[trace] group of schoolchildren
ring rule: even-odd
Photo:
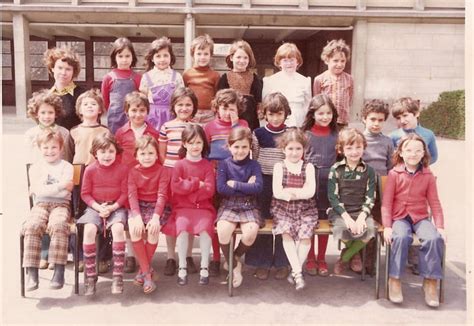
[[[438,306],[436,284],[442,278],[441,267],[444,233],[443,215],[436,188],[436,181],[428,166],[437,160],[437,151],[433,132],[418,125],[419,103],[409,98],[402,98],[393,104],[391,110],[400,127],[388,137],[382,134],[382,127],[390,113],[387,104],[380,100],[370,100],[363,107],[364,133],[348,126],[354,84],[352,77],[344,71],[351,52],[343,40],[333,40],[324,48],[321,57],[329,69],[315,78],[312,90],[310,78],[296,72],[303,62],[300,51],[293,43],[285,43],[278,48],[274,62],[281,71],[262,80],[251,70],[256,65],[251,46],[241,39],[232,43],[226,61],[230,70],[221,76],[210,67],[214,43],[207,34],[196,38],[190,46],[195,65],[181,75],[172,67],[176,60],[170,40],[166,36],[153,41],[145,57],[146,71],[142,76],[132,70],[138,59],[131,43],[126,37],[115,40],[111,56],[112,71],[104,77],[101,90],[83,90],[72,81],[80,71],[78,56],[70,49],[49,49],[45,55],[47,65],[55,81],[53,88],[35,93],[29,102],[28,113],[39,124],[27,131],[31,186],[29,190],[36,201],[23,227],[25,238],[24,266],[28,271],[27,290],[37,290],[43,234],[47,231],[50,237],[48,261],[55,270],[49,287],[59,289],[64,285],[64,270],[67,260],[71,192],[73,188],[73,164],[86,164],[80,196],[86,207],[76,223],[83,224],[82,248],[86,296],[96,291],[96,234],[105,235],[111,229],[113,265],[112,293],[122,293],[124,267],[128,258],[134,257],[140,266],[133,282],[149,294],[156,289],[156,274],[151,265],[161,231],[166,235],[167,253],[165,275],[177,275],[177,283],[182,286],[188,284],[188,274],[199,272],[192,258],[193,236],[199,236],[201,256],[198,284],[207,286],[210,276],[219,276],[221,251],[225,258],[223,268],[229,270],[229,244],[237,226],[243,234],[233,253],[233,288],[242,285],[242,255],[246,264],[255,267],[254,277],[266,281],[273,266],[275,279],[287,279],[298,291],[305,287],[304,274],[329,276],[325,255],[329,235],[318,235],[316,252],[314,231],[320,219],[330,219],[335,240],[342,240],[345,246],[334,267],[334,274],[341,274],[348,268],[358,273],[364,269],[359,251],[374,240],[377,221],[383,224],[385,241],[391,241],[389,290],[391,302],[402,302],[401,278],[414,232],[422,239],[419,254],[419,270],[424,279],[425,300],[429,306]],[[376,199],[376,175],[389,175],[381,204]],[[259,228],[265,225],[265,219],[273,219],[273,235],[258,235]],[[107,113],[107,127],[100,124],[100,117]],[[428,205],[434,224],[429,220]]]

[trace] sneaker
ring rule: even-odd
[[[347,262],[343,262],[341,258],[339,258],[336,263],[334,267],[334,274],[339,275],[343,273],[346,269],[348,264]]]
[[[130,257],[126,257],[125,261],[124,272],[127,273],[135,273],[136,269],[136,259],[132,256],[128,256]]]
[[[352,258],[350,262],[350,269],[355,272],[358,273],[360,273],[361,272],[363,267],[362,265],[362,261],[361,257],[359,253],[356,253]]]
[[[317,268],[316,261],[312,260],[307,260],[307,261],[304,268],[305,272],[309,275],[314,276],[318,274]]]
[[[176,262],[176,260],[172,259],[167,259],[165,268],[164,273],[167,276],[171,276],[175,275],[177,267]]]
[[[211,261],[209,265],[209,276],[212,277],[218,277],[220,274],[220,261]]]
[[[282,280],[288,277],[289,272],[289,268],[285,266],[284,267],[280,267],[276,269],[276,274],[275,272],[274,278],[278,280]]]
[[[239,261],[237,261],[237,265],[236,266],[233,270],[233,279],[232,286],[235,288],[239,287],[242,283],[243,279],[242,272],[242,263]]]
[[[306,282],[305,284],[304,278],[302,274],[303,273],[296,273],[298,274],[294,275],[295,289],[298,291],[304,289],[306,286]]]
[[[108,273],[109,269],[109,265],[107,261],[99,261],[98,269],[98,273],[101,274],[103,274]]]
[[[430,279],[426,278],[423,280],[423,284],[422,288],[424,292],[424,296],[426,304],[431,307],[439,307],[439,299],[437,291],[437,280],[435,279]]]
[[[111,293],[114,294],[122,294],[123,292],[123,285],[124,285],[122,276],[113,276],[112,284],[111,289]]]
[[[188,274],[194,274],[198,272],[197,268],[192,257],[186,257],[187,269]]]
[[[257,268],[254,274],[255,277],[260,280],[267,280],[269,276],[270,270],[266,268]]]
[[[84,295],[87,296],[94,295],[96,291],[96,277],[87,277],[85,281],[85,291]]]
[[[49,265],[47,260],[43,259],[41,259],[40,262],[39,269],[48,269],[48,265]]]
[[[401,281],[398,279],[390,277],[388,283],[389,296],[389,300],[394,303],[402,303],[403,301],[402,289],[401,285]]]

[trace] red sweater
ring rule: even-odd
[[[94,201],[99,203],[104,202],[115,202],[122,207],[127,206],[127,184],[128,168],[116,160],[112,165],[106,167],[101,165],[96,161],[89,165],[86,169],[84,173],[81,192],[81,199],[91,208]]]
[[[110,101],[110,92],[113,86],[114,78],[111,72],[114,72],[119,79],[129,79],[134,71],[130,69],[122,70],[115,68],[113,70],[104,76],[101,86],[101,91],[104,102],[104,106],[107,111],[109,109]],[[137,90],[138,90],[140,85],[141,79],[141,75],[135,72],[134,82]]]
[[[393,168],[389,173],[383,195],[382,210],[382,222],[385,227],[392,227],[393,221],[402,219],[409,215],[414,223],[429,217],[428,206],[430,207],[434,222],[437,228],[444,228],[444,218],[442,208],[438,196],[436,184],[436,178],[432,173],[429,168],[424,168],[411,176],[405,169],[404,163]]]
[[[119,155],[119,158],[123,164],[127,165],[129,169],[139,163],[135,158],[134,154],[135,150],[135,142],[136,140],[135,135],[131,127],[131,123],[129,122],[117,130],[115,137],[118,144],[124,151]],[[158,143],[159,133],[151,125],[147,124],[147,126],[143,134],[152,136]]]
[[[131,169],[128,176],[128,198],[130,207],[133,215],[135,216],[140,214],[140,211],[138,201],[156,202],[154,213],[158,215],[162,214],[166,203],[169,184],[169,174],[165,168],[157,161],[152,167],[145,168],[138,164]]]
[[[195,162],[183,158],[182,160],[178,161],[173,169],[171,183],[170,185],[172,193],[172,205],[173,209],[188,208],[206,209],[215,212],[212,202],[212,198],[215,192],[215,175],[212,163],[205,159]],[[199,189],[199,182],[201,181],[205,182],[205,186]]]

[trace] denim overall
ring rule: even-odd
[[[171,81],[169,83],[161,85],[153,85],[151,79],[147,73],[144,74],[150,91],[152,95],[152,101],[150,104],[150,112],[148,116],[147,123],[149,124],[158,131],[165,122],[169,121],[171,117],[170,110],[170,105],[171,97],[176,87],[175,78],[176,80],[176,72],[177,71],[173,70]]]
[[[118,78],[117,74],[112,70],[111,74],[113,81],[112,87],[110,91],[110,103],[107,114],[107,126],[114,135],[118,129],[128,122],[128,119],[124,111],[124,100],[126,95],[132,91],[136,90],[136,86],[134,80],[135,74],[133,71],[129,78],[121,79],[123,78]]]

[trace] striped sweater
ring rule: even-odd
[[[262,169],[262,173],[266,175],[273,175],[273,168],[275,163],[283,161],[284,157],[283,151],[276,146],[276,140],[281,134],[285,132],[286,126],[284,125],[280,128],[271,130],[268,125],[266,126],[255,129],[253,133],[252,152],[252,158],[260,163]]]
[[[165,159],[162,166],[170,167],[174,167],[175,163],[180,159],[178,153],[182,143],[181,139],[182,133],[185,128],[190,122],[184,122],[174,119],[163,124],[160,130],[159,137],[159,142],[166,145],[166,150]]]
[[[248,124],[245,120],[239,119],[237,123],[232,127],[231,122],[227,122],[223,121],[216,117],[216,119],[210,122],[204,126],[204,130],[206,134],[208,142],[210,146],[210,153],[208,159],[211,160],[224,160],[232,155],[227,147],[227,143],[228,137],[232,129],[236,127],[248,127]]]

